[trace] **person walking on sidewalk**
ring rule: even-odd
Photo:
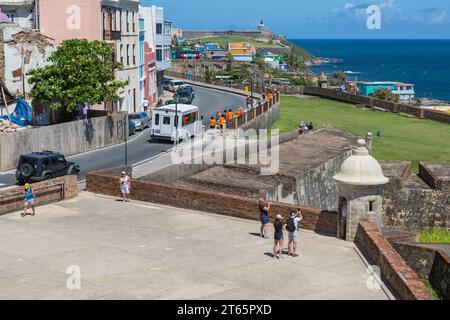
[[[32,189],[28,183],[26,183],[24,189],[25,194],[24,207],[24,211],[21,216],[24,217],[27,215],[27,211],[31,206],[32,210],[32,216],[35,216],[35,196]]]
[[[287,224],[286,229],[289,233],[289,241],[288,248],[289,256],[296,257],[298,257],[297,250],[299,238],[299,225],[300,223],[303,219],[303,217],[300,210],[296,211],[297,210],[292,210]]]
[[[130,190],[131,186],[130,177],[125,173],[127,172],[122,172],[120,180],[120,190],[122,194],[123,202],[130,202]]]
[[[278,259],[283,258],[283,252],[284,246],[283,248],[284,242],[284,237],[283,233],[285,226],[285,224],[281,215],[277,215],[276,219],[274,223],[275,234],[274,235],[274,244],[273,248],[274,258]]]
[[[267,233],[268,225],[270,222],[270,216],[269,218],[270,210],[270,203],[266,202],[262,197],[259,201],[259,208],[261,225],[260,234],[262,238],[267,239],[268,239]]]

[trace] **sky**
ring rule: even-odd
[[[292,39],[306,39],[310,38],[325,39],[351,39],[355,38],[364,39],[450,39],[450,0],[277,0],[193,0],[189,1],[181,0],[141,0],[142,5],[148,5],[152,4],[164,7],[166,18],[173,22],[174,27],[185,29],[255,29],[262,18],[268,28],[279,34],[283,34]],[[379,20],[371,19],[372,13],[367,13],[367,8],[372,5],[376,5],[380,13]],[[369,29],[366,22],[370,18],[371,26],[376,20],[381,23],[374,28]]]

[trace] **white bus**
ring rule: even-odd
[[[200,134],[202,130],[202,123],[200,119],[199,110],[197,106],[181,104],[175,105],[174,103],[156,108],[152,112],[152,122],[151,135],[152,139],[157,139],[175,141],[178,136],[178,141],[185,141]],[[178,131],[177,133],[176,127],[178,127]],[[176,118],[176,112],[178,115]]]

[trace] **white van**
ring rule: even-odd
[[[202,123],[200,119],[199,110],[197,106],[181,104],[175,105],[174,103],[169,105],[163,106],[156,108],[152,111],[152,121],[151,138],[164,140],[175,141],[177,136],[179,141],[185,141],[200,134],[202,129]],[[178,133],[176,129],[178,122]],[[178,116],[176,118],[176,112]]]

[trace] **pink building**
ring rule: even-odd
[[[42,33],[55,40],[55,44],[60,44],[62,41],[75,38],[93,40],[102,40],[102,17],[100,0],[46,0],[39,3],[39,28]]]
[[[145,65],[144,69],[146,74],[145,89],[144,93],[145,99],[149,101],[150,105],[154,105],[157,101],[158,97],[157,98],[156,75],[156,53],[154,49],[149,46],[148,42],[145,42],[144,48],[145,52]]]

